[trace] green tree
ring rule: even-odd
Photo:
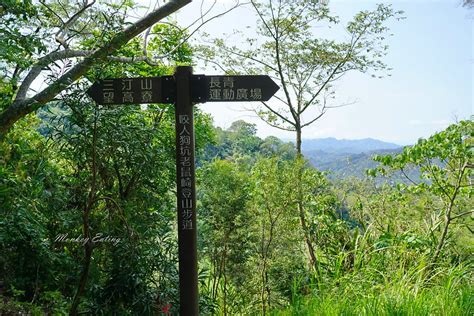
[[[160,5],[156,5],[141,18],[133,17],[130,12],[136,7],[135,1],[121,0],[114,2],[99,0],[47,0],[33,1],[29,0],[19,1],[6,0],[0,3],[0,40],[3,44],[0,50],[0,68],[2,72],[0,79],[0,91],[7,93],[1,95],[0,114],[0,137],[6,134],[16,121],[40,108],[60,95],[77,81],[82,81],[87,72],[94,67],[113,61],[125,63],[145,63],[155,66],[166,61],[175,59],[175,53],[201,26],[239,6],[238,0],[228,10],[211,16],[213,6],[201,14],[197,20],[192,22],[190,27],[182,28],[175,26],[174,30],[183,35],[193,26],[189,34],[178,43],[167,41],[170,29],[165,27],[164,32],[151,30],[158,21],[163,25],[176,24],[171,21],[164,21],[169,16],[193,0],[170,0]],[[141,52],[132,56],[122,55],[117,51],[133,39],[141,34]],[[48,78],[37,92],[33,82],[42,76]],[[157,45],[150,44],[152,37],[165,39]],[[86,48],[82,44],[86,41],[90,42]]]
[[[220,39],[215,41],[212,50],[204,49],[203,59],[207,60],[220,57],[221,65],[230,72],[254,74],[259,73],[268,73],[282,88],[283,95],[276,95],[279,105],[262,102],[262,106],[255,111],[263,120],[272,126],[289,131],[294,131],[296,135],[296,146],[298,153],[301,153],[301,137],[303,128],[309,126],[322,116],[333,104],[328,104],[329,99],[333,96],[334,90],[331,84],[350,71],[366,72],[383,70],[387,68],[381,59],[386,53],[388,46],[383,43],[389,28],[383,24],[390,18],[399,16],[401,12],[394,11],[390,6],[380,5],[373,11],[361,11],[346,25],[346,30],[350,37],[348,41],[338,42],[334,40],[322,39],[314,37],[314,28],[316,24],[326,22],[333,25],[338,23],[338,18],[329,15],[329,8],[319,0],[308,1],[294,0],[292,1],[270,1],[266,2],[250,1],[258,20],[257,38],[247,39],[247,50],[239,46],[230,46]]]
[[[427,139],[421,139],[413,146],[406,146],[401,154],[394,156],[376,156],[374,159],[382,164],[382,166],[369,172],[372,176],[378,172],[385,174],[389,171],[399,170],[406,175],[404,170],[411,166],[419,167],[421,174],[421,181],[407,177],[410,183],[409,185],[399,185],[400,190],[408,190],[415,193],[426,192],[437,198],[440,203],[434,203],[433,208],[435,219],[431,231],[432,235],[438,230],[441,230],[437,238],[437,244],[432,257],[433,261],[437,261],[446,242],[451,224],[456,221],[461,221],[474,212],[471,208],[474,189],[472,182],[472,170],[474,166],[473,156],[474,124],[469,120],[453,124],[443,131],[435,134]]]
[[[270,157],[275,156],[285,160],[294,160],[296,157],[296,151],[293,143],[289,142],[286,143],[274,136],[267,136],[263,141],[260,146],[260,151],[264,157]]]
[[[260,304],[261,314],[265,315],[273,308],[285,304],[287,297],[288,291],[294,278],[302,275],[304,270],[304,262],[301,250],[301,236],[298,228],[298,217],[294,216],[297,205],[297,195],[298,191],[294,184],[297,176],[295,161],[282,161],[277,158],[264,158],[257,161],[252,170],[253,189],[250,210],[252,217],[251,233],[254,241],[253,249],[254,255],[250,267],[253,274],[253,279],[250,283],[255,288],[249,290],[256,296],[255,300]]]
[[[63,314],[67,309],[71,315],[86,311],[93,314],[154,315],[161,307],[171,303],[174,309],[179,307],[177,296],[176,241],[173,229],[175,221],[175,200],[171,193],[175,186],[174,143],[174,108],[168,105],[150,105],[148,110],[142,111],[137,106],[101,107],[84,98],[84,86],[81,82],[67,89],[67,94],[44,107],[38,114],[16,124],[0,144],[2,155],[0,178],[0,197],[2,217],[0,236],[0,252],[12,254],[1,260],[2,281],[7,290],[3,294],[10,298],[21,292],[15,299],[41,305],[55,298],[62,307]],[[86,77],[92,81],[103,76],[155,76],[170,74],[171,68],[165,64],[155,65],[115,62],[91,68]],[[182,41],[183,34],[174,27],[160,25],[150,30],[167,36],[150,39],[148,45],[164,48],[163,41],[170,45]],[[211,136],[210,118],[196,110],[196,144],[201,152]],[[183,44],[170,55],[174,63],[191,63],[190,46]],[[134,39],[117,52],[130,59],[141,52],[140,40]],[[90,238],[86,243],[63,243],[54,240],[58,235],[67,233],[71,237]],[[120,238],[117,244],[90,241],[98,234]],[[83,49],[95,45],[86,40],[81,43]],[[23,263],[17,264],[22,257]]]
[[[173,111],[168,107],[150,106],[150,111],[144,112],[136,108],[122,107],[116,109],[98,108],[82,98],[82,86],[70,88],[58,106],[65,108],[66,114],[60,112],[49,119],[50,123],[64,121],[57,129],[53,124],[49,124],[52,135],[62,135],[54,141],[68,149],[69,156],[63,157],[73,164],[78,176],[75,189],[76,211],[82,212],[82,236],[91,240],[97,232],[108,232],[129,236],[127,244],[121,247],[122,252],[113,247],[110,257],[117,259],[103,262],[107,267],[111,266],[113,273],[103,282],[110,282],[114,286],[97,283],[94,307],[116,313],[152,312],[151,307],[156,295],[146,283],[154,279],[153,273],[158,265],[149,265],[149,269],[143,269],[141,263],[151,260],[145,254],[149,247],[153,247],[153,229],[139,225],[157,215],[128,218],[123,214],[140,207],[150,210],[155,210],[157,205],[168,206],[168,216],[156,221],[155,234],[170,235],[172,202],[166,193],[174,183],[173,150]],[[170,73],[171,68],[163,64],[159,65],[124,63],[117,61],[104,66],[95,68],[87,74],[87,78],[131,76],[157,76]],[[93,262],[92,256],[98,245],[92,243],[84,243],[84,261],[75,296],[70,310],[70,314],[76,314],[80,308],[79,304],[82,296],[86,295],[87,302],[91,302],[90,295],[86,289]],[[179,42],[182,34],[169,26],[157,25],[151,31],[166,34],[168,45]],[[120,55],[132,58],[140,52],[141,45],[138,39],[133,39],[119,50]],[[188,45],[182,45],[169,56],[175,58],[175,62],[189,63],[191,52]],[[138,196],[147,192],[151,198],[142,199],[150,204],[135,203],[134,207],[130,205]],[[173,275],[167,265],[173,265],[175,258],[170,257],[158,268],[168,270],[167,276]],[[164,37],[150,39],[149,46],[161,47]],[[138,245],[130,235],[136,229],[143,242]],[[200,129],[198,133],[205,137],[198,114],[196,126]],[[102,209],[114,215],[107,220],[103,216]],[[166,294],[157,301],[176,299]],[[132,282],[139,282],[142,286],[129,287]],[[155,187],[160,197],[149,191]],[[117,229],[116,225],[124,225],[127,230]],[[174,239],[164,238],[165,243],[172,243]],[[86,40],[82,45],[86,47],[91,44]],[[109,305],[104,305],[100,300],[108,301]],[[151,253],[162,256],[158,250]],[[150,170],[145,176],[142,170]],[[131,259],[122,261],[127,255]],[[94,278],[105,275],[98,273]],[[160,287],[165,284],[156,282]],[[198,140],[200,147],[203,141]]]
[[[372,71],[376,73],[387,68],[382,59],[389,47],[384,43],[389,28],[384,24],[388,19],[399,16],[401,12],[394,11],[390,6],[380,5],[373,11],[360,11],[346,27],[349,40],[339,42],[335,40],[315,38],[315,26],[326,22],[333,25],[338,23],[338,19],[330,15],[327,5],[318,0],[306,1],[299,0],[285,1],[252,1],[250,1],[258,20],[257,38],[248,38],[246,44],[230,46],[220,39],[215,41],[212,50],[204,49],[203,59],[208,60],[220,57],[221,67],[233,73],[255,74],[268,73],[282,89],[281,94],[276,94],[274,103],[264,102],[253,111],[268,124],[279,129],[295,132],[295,140],[297,155],[301,159],[302,130],[322,117],[329,108],[340,106],[329,103],[336,93],[332,84],[350,71],[365,72]],[[296,182],[300,189],[298,211],[300,215],[300,221],[311,262],[315,267],[316,257],[309,233],[306,211],[302,205],[301,178]]]
[[[255,124],[248,123],[244,121],[240,120],[233,122],[229,128],[225,130],[219,127],[215,128],[215,142],[208,145],[205,151],[204,156],[199,158],[205,161],[211,162],[214,158],[235,160],[237,159],[246,160],[246,164],[250,167],[260,155],[266,157],[277,157],[284,160],[290,160],[296,158],[296,153],[293,142],[284,142],[274,136],[270,136],[262,140],[256,134],[256,128]]]
[[[13,296],[15,300],[37,304],[46,299],[47,293],[60,293],[45,311],[50,312],[66,312],[58,306],[66,301],[61,295],[74,290],[69,281],[69,271],[77,268],[77,264],[67,253],[66,249],[58,251],[57,245],[53,245],[54,238],[65,229],[72,229],[79,217],[69,213],[67,202],[70,196],[67,182],[60,180],[65,171],[62,162],[58,160],[50,143],[33,128],[39,121],[35,118],[28,118],[17,125],[0,145],[0,212],[1,216],[0,227],[0,284],[2,301],[9,301]],[[0,306],[0,313],[6,312]]]
[[[260,138],[256,136],[257,129],[255,124],[249,123],[242,120],[239,120],[232,123],[231,126],[226,130],[229,132],[228,136],[231,143],[233,147],[233,151],[235,154],[248,155],[258,152],[259,147],[261,142]]]
[[[200,169],[199,193],[201,206],[199,211],[200,217],[200,231],[204,256],[209,260],[210,274],[207,287],[210,292],[212,300],[217,303],[223,315],[234,314],[238,311],[236,303],[240,301],[237,296],[241,294],[244,287],[245,274],[242,270],[242,266],[248,258],[250,242],[247,238],[247,228],[250,222],[247,205],[250,194],[250,186],[248,174],[240,169],[235,163],[225,160],[217,160]],[[237,289],[231,292],[231,288]]]

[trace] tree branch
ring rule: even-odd
[[[58,60],[81,57],[85,57],[89,56],[94,53],[94,51],[88,50],[75,50],[65,49],[67,50],[55,51],[41,58],[32,68],[28,74],[23,81],[20,87],[16,96],[15,101],[24,100],[29,89],[32,83],[39,75],[44,68],[48,65]],[[147,56],[133,57],[107,56],[107,60],[121,62],[126,63],[147,61]]]
[[[262,117],[260,113],[259,114],[256,110],[252,110],[255,114],[267,124],[272,127],[274,127],[278,129],[286,131],[290,131],[294,132],[295,130],[295,128],[281,126],[273,123],[271,123],[263,117]],[[289,125],[294,126],[294,124],[292,123]]]
[[[67,49],[68,47],[67,41],[64,37],[67,33],[70,26],[90,7],[95,4],[96,0],[92,0],[89,4],[88,0],[84,0],[83,6],[71,17],[68,19],[58,31],[55,36],[55,40],[59,43],[65,48]]]
[[[306,123],[301,125],[301,128],[303,128],[309,125],[310,125],[316,121],[324,115],[327,112],[323,109],[321,113],[313,119],[310,121]]]
[[[417,185],[420,184],[416,182],[409,177],[405,172],[403,168],[404,167],[400,167],[400,170],[407,180],[409,180],[413,185]]]
[[[270,69],[275,72],[278,73],[278,69],[267,63],[263,61],[250,56],[247,56],[244,54],[235,50],[230,50],[228,49],[224,46],[220,47],[219,48],[219,49],[223,49],[226,52],[240,57],[249,59],[262,65],[269,68]]]
[[[351,54],[354,50],[356,45],[363,35],[367,30],[372,23],[372,20],[370,23],[366,25],[363,29],[358,35],[356,38],[354,33],[353,35],[350,47],[345,56],[336,66],[328,77],[320,88],[306,104],[303,108],[301,113],[305,111],[311,104],[314,100],[321,92],[333,78],[336,74],[340,67],[344,66],[349,60],[349,58]],[[345,73],[346,71],[342,72]]]
[[[46,88],[31,98],[15,101],[6,109],[0,115],[0,137],[6,134],[16,121],[45,104],[67,88],[75,81],[82,77],[85,73],[95,65],[103,62],[112,54],[129,41],[160,20],[176,11],[192,1],[190,0],[171,0],[166,3],[140,20],[132,24],[124,30],[113,37],[108,43],[94,51],[93,53],[85,58],[57,80]]]
[[[256,1],[251,0],[251,2],[258,15],[260,19],[264,25],[266,29],[267,29],[271,36],[272,37],[276,40],[275,36],[272,31],[271,29],[267,23],[255,2]]]
[[[451,220],[452,220],[462,217],[469,214],[474,214],[474,210],[470,210],[453,216],[452,215]]]
[[[154,59],[158,59],[167,57],[171,55],[172,54],[189,40],[199,29],[209,22],[222,16],[247,3],[245,3],[241,4],[238,0],[237,3],[229,9],[225,11],[215,15],[211,17],[206,20],[203,20],[201,24],[184,38],[180,43],[169,52],[165,54],[160,56],[154,57]],[[190,25],[194,25],[199,19],[194,22]],[[205,13],[205,14],[209,14],[209,10]],[[188,29],[190,27],[187,27],[184,31]],[[155,61],[153,64],[156,65]],[[145,56],[147,56],[146,53]]]
[[[284,121],[294,126],[294,123],[289,120],[285,117],[276,111],[271,108],[271,107],[266,104],[266,102],[262,101],[261,103],[271,112],[277,116]]]

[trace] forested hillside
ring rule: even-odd
[[[330,152],[319,150],[304,152],[304,154],[311,164],[319,170],[327,172],[327,176],[331,179],[341,179],[353,177],[363,179],[367,176],[366,171],[377,167],[378,163],[372,159],[377,155],[395,155],[399,154],[403,151],[403,147],[398,149],[388,150],[377,150],[358,153]],[[420,180],[420,174],[418,168],[408,168],[405,173],[411,178]],[[399,171],[390,176],[393,179],[404,181],[408,179]],[[378,178],[378,180],[383,181],[383,178]]]
[[[347,313],[355,308],[360,311],[368,308],[375,314],[392,310],[404,310],[408,313],[465,314],[472,308],[472,270],[468,259],[473,251],[471,229],[472,188],[468,184],[467,166],[472,163],[471,143],[473,135],[472,122],[461,122],[445,131],[404,150],[393,158],[380,156],[377,172],[390,172],[410,163],[422,169],[425,178],[444,182],[425,185],[375,185],[371,179],[340,178],[330,181],[319,171],[303,160],[296,159],[294,144],[271,137],[261,139],[255,135],[255,126],[239,120],[226,130],[212,127],[209,117],[197,113],[199,158],[198,205],[201,313],[249,314],[287,309],[284,313],[313,314],[318,311]],[[67,103],[62,107],[54,106],[47,121],[32,120],[11,133],[2,147],[1,205],[4,216],[1,223],[3,313],[25,310],[38,314],[49,312],[60,314],[68,311],[85,264],[90,264],[86,289],[82,295],[80,309],[91,313],[152,314],[159,310],[177,312],[177,287],[175,219],[172,193],[173,182],[172,113],[167,107],[154,107],[142,112],[131,108],[99,109],[82,104],[89,111],[76,117],[74,103]],[[295,205],[295,181],[302,163],[304,199],[311,231],[311,242],[316,246],[318,262],[312,267],[306,255]],[[87,224],[97,238],[90,261],[83,261],[81,231]],[[88,219],[79,216],[88,201],[87,192],[93,174],[98,196]],[[424,163],[441,158],[449,163],[444,169],[431,170]],[[50,125],[60,117],[50,118],[55,113],[61,117],[62,127]],[[79,128],[84,131],[83,138],[74,135]],[[113,124],[126,121],[127,125]],[[465,166],[461,171],[455,165]]]
[[[249,52],[230,41],[218,40],[204,47],[190,43],[190,36],[198,34],[192,28],[179,26],[171,15],[190,1],[178,0],[159,2],[145,14],[131,1],[4,1],[0,4],[0,315],[177,315],[185,302],[180,302],[178,233],[184,230],[176,218],[194,215],[178,212],[179,190],[189,197],[194,194],[191,174],[194,167],[190,152],[196,144],[196,203],[186,209],[196,208],[197,224],[192,232],[197,232],[199,310],[201,315],[474,315],[474,251],[473,120],[461,120],[411,146],[399,148],[387,143],[382,151],[360,151],[345,144],[338,151],[305,151],[304,132],[330,108],[326,103],[337,89],[331,84],[350,71],[363,73],[388,69],[382,60],[386,50],[387,20],[396,20],[402,13],[385,4],[358,12],[343,30],[347,40],[314,38],[312,22],[337,26],[339,18],[331,14],[327,2],[303,0],[252,2],[246,7],[257,12],[259,40],[248,40]],[[258,138],[256,125],[239,119],[223,130],[191,98],[190,78],[179,82],[188,93],[177,96],[193,113],[180,117],[176,104],[150,102],[150,81],[141,81],[140,97],[148,104],[135,104],[130,78],[161,78],[176,82],[176,66],[201,64],[210,60],[228,67],[226,74],[267,74],[279,83],[278,105],[257,101],[258,89],[239,89],[242,98],[253,90],[252,111],[271,126],[294,132],[295,142],[283,141],[273,136]],[[115,87],[106,86],[100,97],[111,101],[105,105],[94,101],[85,93],[92,84],[110,78],[122,78]],[[224,82],[209,80],[208,92],[224,96]],[[194,129],[195,139],[175,131],[178,123]],[[228,11],[207,18],[202,9],[196,23],[204,24]],[[188,175],[177,180],[180,163]],[[227,80],[227,97],[235,93]],[[163,84],[151,96],[161,96]],[[369,149],[382,144],[372,140]]]

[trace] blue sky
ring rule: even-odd
[[[473,32],[474,10],[470,11],[460,5],[460,0],[431,1],[427,0],[414,0],[410,1],[381,1],[385,3],[391,3],[396,10],[403,10],[406,20],[388,23],[394,36],[389,39],[390,50],[384,61],[393,69],[392,76],[381,79],[375,79],[365,74],[351,73],[336,84],[338,99],[342,101],[357,101],[354,105],[329,111],[317,122],[303,131],[303,138],[332,137],[350,139],[357,139],[370,137],[402,144],[411,144],[421,137],[427,137],[457,120],[469,118],[473,113],[473,71],[474,67],[473,48]],[[215,124],[224,128],[229,126],[234,120],[241,119],[257,124],[259,137],[273,135],[284,138],[293,138],[293,134],[280,131],[267,125],[243,110],[246,105],[217,103],[210,103],[199,106],[214,117]],[[251,9],[241,8],[206,25],[205,31],[217,37],[246,25],[253,25],[254,20]],[[330,0],[330,6],[333,12],[341,18],[341,28],[357,11],[374,8],[380,1],[363,0],[342,1]],[[182,25],[198,17],[201,1],[194,0],[192,4],[177,13],[178,20]],[[202,68],[195,67],[195,73],[210,72]],[[226,6],[232,0],[219,0]],[[204,6],[210,2],[206,0]]]

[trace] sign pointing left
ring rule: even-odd
[[[134,104],[157,103],[173,103],[175,98],[175,84],[172,76],[162,76],[159,77],[125,78],[106,79],[95,82],[86,92],[97,104]]]

